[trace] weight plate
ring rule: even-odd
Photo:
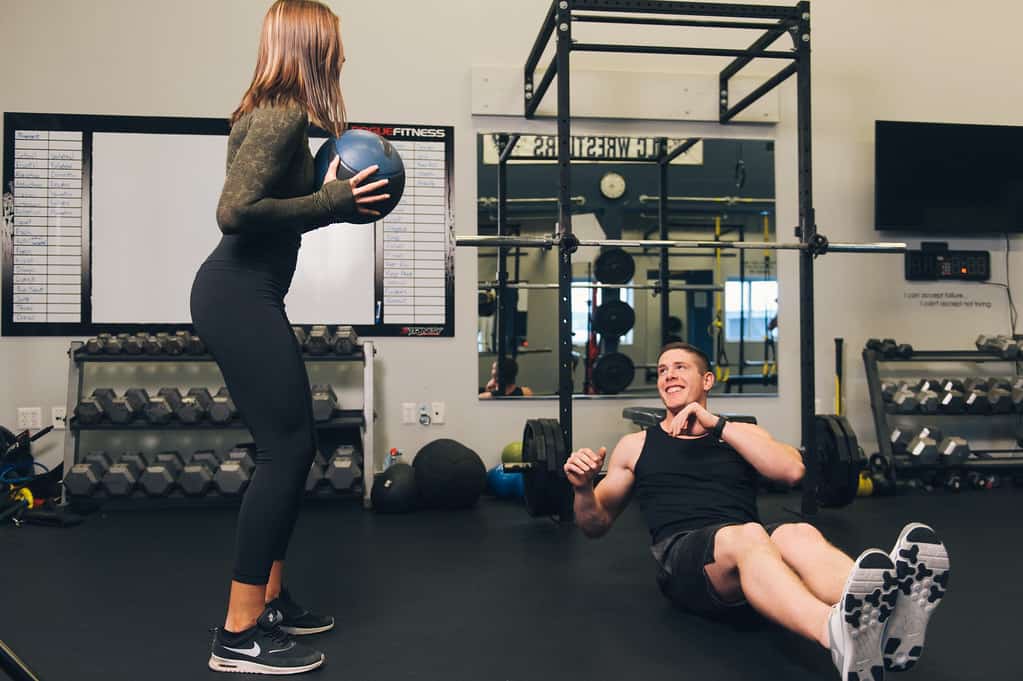
[[[609,284],[626,284],[631,280],[635,272],[635,263],[633,257],[619,247],[611,247],[603,250],[596,259],[594,266],[594,275],[599,282]]]
[[[858,445],[847,433],[839,417],[832,415],[816,415],[815,420],[816,436],[819,461],[819,476],[817,484],[817,498],[822,507],[834,508],[843,507],[851,503],[855,497],[858,484],[859,467],[858,463],[859,453]]]
[[[555,509],[555,514],[563,521],[571,520],[574,515],[574,492],[564,472],[564,466],[568,458],[568,454],[560,424],[556,419],[542,419],[543,424],[546,431],[550,465],[552,476],[550,481],[549,492],[552,504]]]
[[[635,325],[635,313],[632,307],[622,300],[607,300],[595,309],[593,323],[595,331],[602,336],[616,338],[626,334]]]
[[[631,383],[635,375],[635,367],[631,359],[622,353],[610,353],[599,356],[593,368],[592,380],[598,392],[602,394],[617,394],[626,389]]]
[[[547,439],[542,425],[539,420],[531,419],[526,422],[523,434],[523,462],[532,465],[523,472],[524,496],[527,510],[531,516],[547,516],[553,514],[554,510],[550,497],[550,473],[548,466]]]

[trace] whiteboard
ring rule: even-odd
[[[224,181],[229,127],[225,119],[29,113],[5,113],[3,143],[3,230],[0,236],[0,317],[3,336],[60,336],[143,331],[171,331],[191,326],[189,298],[195,274],[222,237],[214,215]],[[296,271],[284,305],[293,324],[351,324],[361,336],[452,336],[454,331],[453,127],[447,126],[353,123],[388,139],[406,163],[405,194],[393,212],[373,225],[337,223],[303,235]],[[311,127],[310,152],[315,152],[323,142],[323,132]]]
[[[190,324],[189,294],[196,271],[222,236],[215,221],[216,207],[224,180],[227,137],[215,136],[153,134],[97,133],[93,135],[92,320],[98,324]],[[290,320],[297,324],[327,323],[372,324],[374,320],[374,225],[343,225],[330,226],[304,235],[296,273],[285,303]]]

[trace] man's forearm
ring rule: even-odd
[[[784,481],[794,484],[800,480],[804,472],[802,457],[798,451],[789,445],[777,441],[761,428],[752,424],[736,422],[728,422],[722,433],[722,439],[731,446],[763,475],[772,479]]]
[[[585,535],[592,538],[602,536],[610,528],[610,514],[600,506],[592,487],[575,490],[574,503],[575,522]]]

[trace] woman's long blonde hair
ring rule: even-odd
[[[345,108],[340,86],[340,73],[344,61],[339,18],[326,6],[315,0],[277,0],[268,11],[264,20],[253,80],[231,118],[232,126],[244,115],[256,108],[294,103],[307,109],[311,122],[338,137],[346,127]]]

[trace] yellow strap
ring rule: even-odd
[[[836,373],[835,378],[835,413],[840,416],[843,415],[842,413],[841,394],[840,396],[841,384],[838,376]]]
[[[14,501],[25,501],[30,509],[34,502],[34,498],[30,490],[26,487],[15,489],[11,494],[11,499]]]

